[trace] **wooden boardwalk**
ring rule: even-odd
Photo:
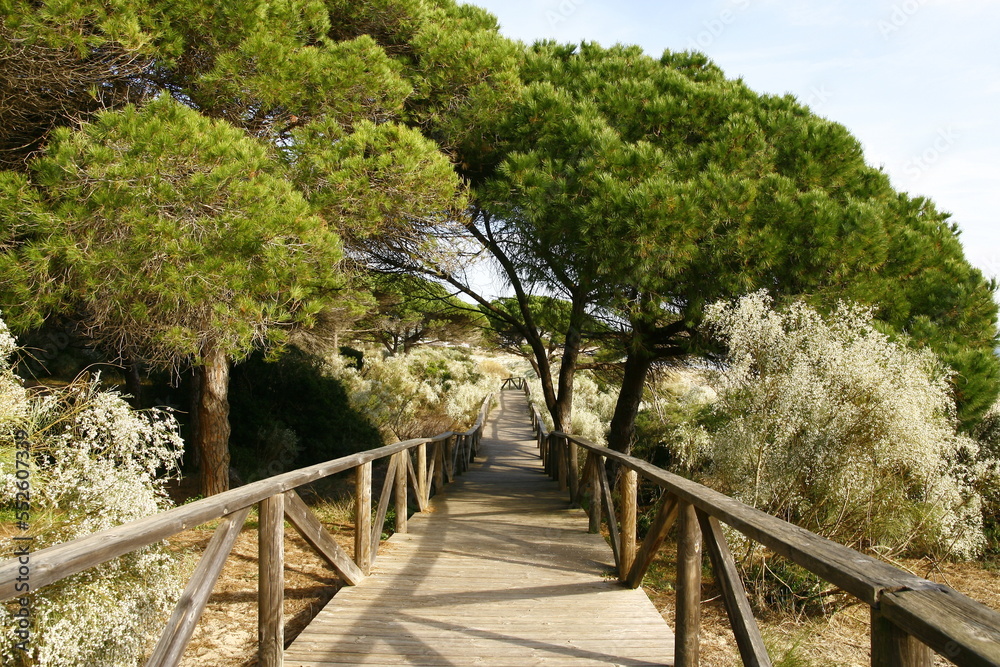
[[[627,589],[613,577],[613,554],[602,536],[587,534],[588,520],[583,510],[569,510],[567,497],[542,471],[523,393],[506,390],[483,438],[478,463],[432,502],[431,512],[412,515],[407,534],[396,534],[382,547],[371,576],[357,586],[342,589],[284,653],[286,667],[330,665],[472,665],[518,667],[533,665],[670,665],[673,659],[673,634],[643,591]]]

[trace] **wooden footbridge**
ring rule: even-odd
[[[711,490],[643,462],[567,434],[547,432],[521,381],[508,381],[496,397],[488,398],[472,430],[403,442],[269,478],[147,518],[0,564],[0,600],[19,597],[18,581],[28,575],[33,590],[213,519],[223,518],[146,665],[177,665],[251,507],[259,505],[259,665],[317,667],[324,665],[675,665],[698,665],[703,545],[715,572],[744,665],[771,664],[720,526],[725,523],[867,603],[872,609],[871,665],[930,667],[933,651],[959,665],[1000,665],[1000,615],[948,588],[919,578],[758,511]],[[285,518],[329,562],[346,584],[303,632],[286,647],[282,614]],[[356,523],[353,558],[336,543],[294,489],[324,477],[354,470]],[[674,524],[678,541],[676,638],[638,585]],[[641,546],[636,539],[636,491],[639,477],[663,489],[663,502]],[[388,458],[384,485],[373,504],[372,465]],[[395,504],[395,534],[383,543],[379,538],[390,503]],[[620,472],[615,495],[606,470],[610,460]],[[605,520],[610,544],[598,534]]]
[[[460,477],[426,512],[412,516],[405,533],[396,533],[385,544],[371,575],[355,587],[341,590],[285,653],[285,665],[307,667],[331,664],[495,665],[500,666],[556,665],[661,665],[673,655],[673,634],[643,591],[626,588],[615,582],[612,552],[601,535],[588,534],[588,517],[581,509],[571,510],[565,494],[542,474],[525,395],[507,390],[499,395],[499,409],[484,433],[479,465]]]

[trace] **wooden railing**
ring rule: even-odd
[[[283,597],[284,593],[284,519],[288,520],[314,549],[334,568],[346,585],[355,585],[371,572],[390,500],[395,500],[395,532],[407,532],[408,498],[411,491],[420,512],[427,508],[431,494],[440,492],[455,476],[468,469],[475,457],[492,401],[492,394],[484,401],[474,427],[462,433],[448,432],[429,438],[413,439],[271,477],[164,512],[30,554],[28,562],[32,591],[209,521],[221,519],[146,666],[164,667],[178,664],[241,529],[254,505],[259,506],[258,663],[261,667],[281,666],[284,643]],[[338,545],[294,489],[347,470],[354,470],[355,514],[354,559]],[[24,564],[16,557],[0,565],[0,601],[17,597],[16,585]],[[372,517],[372,463],[386,457],[389,462],[374,521]]]
[[[692,667],[698,664],[702,573],[702,544],[707,550],[744,665],[761,667],[771,664],[721,525],[725,524],[867,604],[871,611],[871,664],[876,666],[929,667],[932,663],[931,649],[959,666],[1000,666],[1000,614],[944,585],[933,583],[760,511],[713,490],[645,462],[565,433],[548,431],[525,386],[544,469],[578,505],[587,498],[590,530],[599,533],[604,513],[619,576],[629,587],[638,587],[672,527],[677,522],[677,558],[675,667]],[[644,540],[637,549],[636,535],[638,477],[663,489],[663,500]],[[607,473],[606,461],[614,461],[620,469],[617,511]],[[579,462],[582,450],[587,453],[581,473]]]
[[[525,387],[525,379],[521,377],[510,377],[503,380],[501,387],[501,391],[509,389],[523,390]]]

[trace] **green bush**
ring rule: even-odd
[[[266,477],[297,468],[381,446],[383,442],[376,428],[351,407],[344,386],[337,380],[324,374],[320,360],[291,347],[275,360],[269,360],[261,353],[256,353],[243,363],[233,367],[230,391],[231,446],[233,465],[245,481]]]

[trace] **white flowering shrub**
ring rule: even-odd
[[[174,417],[161,412],[135,412],[117,393],[100,390],[96,381],[81,381],[59,390],[25,390],[6,360],[15,348],[5,325],[0,321],[0,461],[0,477],[8,504],[14,499],[16,432],[26,433],[31,452],[30,485],[30,511],[26,530],[14,531],[18,537],[32,536],[32,552],[158,512],[171,506],[164,489],[168,477],[177,473],[182,447]],[[17,649],[20,602],[0,605],[3,664],[69,667],[98,665],[110,667],[140,665],[156,634],[150,631],[163,626],[183,588],[178,558],[161,545],[155,544],[29,593],[31,638],[26,651]],[[7,533],[0,541],[0,550],[6,557],[14,554],[14,535]]]
[[[326,359],[326,371],[345,386],[352,407],[378,428],[388,442],[430,435],[450,430],[464,430],[471,427],[486,396],[498,390],[502,379],[510,372],[495,362],[476,358],[461,350],[426,348],[416,348],[407,354],[382,358],[365,357],[363,368],[359,370],[338,355]]]
[[[897,553],[908,549],[971,557],[983,546],[981,510],[973,485],[980,474],[975,441],[956,432],[955,410],[946,370],[929,351],[911,349],[876,330],[870,311],[844,303],[827,318],[800,302],[776,311],[764,292],[746,296],[734,304],[717,303],[706,310],[706,325],[730,350],[720,380],[712,452],[715,476],[727,492],[747,503],[853,547]]]
[[[607,444],[607,436],[617,399],[616,388],[602,387],[588,370],[575,372],[570,432],[602,446]],[[532,373],[527,379],[532,399],[548,429],[552,429],[552,422],[546,406],[540,380]]]
[[[636,443],[633,450],[633,455],[678,473],[690,475],[702,469],[711,462],[711,437],[704,424],[700,423],[703,416],[717,400],[716,392],[692,369],[671,369],[653,369],[647,380],[645,398],[636,422]]]
[[[989,549],[995,553],[1000,553],[1000,401],[987,412],[973,433],[979,445],[979,462],[980,472],[977,483],[977,489],[982,503],[984,527]]]

